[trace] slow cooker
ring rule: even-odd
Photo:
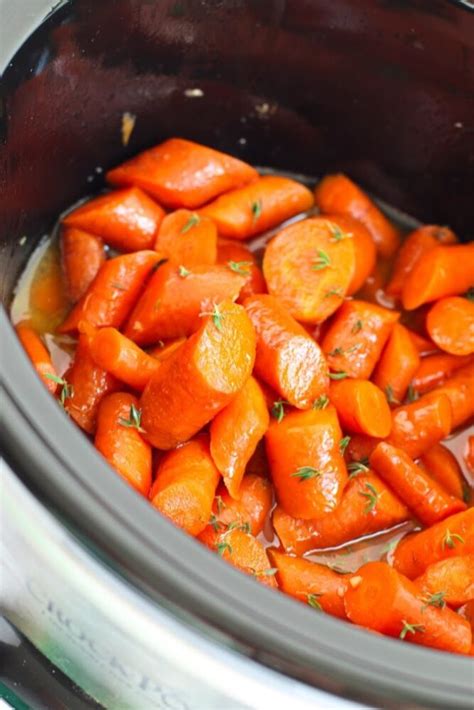
[[[465,239],[474,225],[474,7],[470,0],[75,0],[69,2],[1,0],[1,61],[2,67],[0,189],[2,376],[2,613],[49,660],[96,701],[108,708],[159,708],[165,710],[210,710],[256,708],[354,708],[364,706],[411,708],[472,708],[474,673],[471,660],[400,643],[368,633],[308,609],[247,579],[168,523],[117,477],[43,390],[14,335],[7,313],[16,279],[38,241],[49,231],[57,214],[79,198],[102,188],[104,171],[133,154],[174,134],[227,150],[251,163],[315,176],[342,169],[392,205],[418,219],[450,224]],[[121,140],[121,120],[126,112],[135,116],[135,128],[126,147]]]

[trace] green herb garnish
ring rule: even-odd
[[[313,608],[319,611],[322,611],[322,607],[319,601],[317,600],[323,595],[321,594],[314,593],[311,593],[307,594],[307,603]]]
[[[183,234],[187,233],[189,231],[195,226],[200,223],[201,219],[199,215],[195,213],[193,213],[188,220],[185,225],[181,228],[180,233]]]
[[[134,403],[130,407],[129,419],[119,418],[119,424],[127,428],[132,428],[137,429],[140,433],[144,433],[145,430],[141,427],[141,410],[136,407]]]
[[[315,259],[311,268],[316,271],[322,270],[329,267],[331,264],[331,260],[329,255],[325,251],[321,250],[317,250],[317,259]]]
[[[371,512],[375,509],[379,498],[381,494],[371,483],[366,483],[365,486],[368,492],[359,491],[359,495],[360,495],[366,498],[368,502],[366,507],[364,511],[365,515]]]
[[[424,625],[418,624],[411,624],[405,620],[402,620],[403,627],[400,633],[399,638],[404,640],[408,633],[414,634],[417,632],[424,633],[425,629]]]
[[[278,423],[281,423],[285,415],[285,411],[284,406],[288,404],[288,402],[283,400],[278,400],[273,403],[271,410],[272,416],[276,419]]]
[[[251,261],[228,261],[227,264],[230,269],[234,272],[240,275],[245,276],[250,275],[250,268],[254,263]]]
[[[321,410],[325,409],[328,405],[330,400],[328,396],[326,395],[320,395],[313,403],[312,408],[317,410]]]
[[[304,466],[299,468],[298,468],[296,472],[291,474],[291,477],[299,478],[301,482],[311,479],[320,477],[322,475],[320,471],[313,467],[309,466]]]
[[[339,443],[339,447],[341,454],[344,454],[346,449],[350,442],[351,438],[350,436],[346,436],[341,439]]]

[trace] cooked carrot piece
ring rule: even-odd
[[[169,357],[186,341],[185,337],[171,339],[165,342],[163,341],[158,341],[158,344],[151,348],[147,353],[161,362],[165,360]]]
[[[426,469],[431,478],[438,482],[450,495],[463,499],[464,493],[464,479],[459,465],[456,458],[449,449],[441,444],[435,444],[432,448],[428,449],[421,457],[421,463]]]
[[[152,249],[160,223],[165,215],[165,211],[153,200],[138,188],[133,187],[114,191],[95,198],[83,204],[68,214],[63,220],[64,225],[81,229],[101,237],[106,243],[114,248],[124,252],[129,252]]]
[[[431,354],[437,352],[437,347],[427,338],[412,330],[407,328],[411,338],[420,356],[423,357]]]
[[[395,261],[391,278],[386,287],[386,291],[389,295],[396,296],[401,296],[404,281],[413,269],[415,265],[423,256],[431,248],[440,244],[448,244],[457,242],[457,237],[449,228],[436,225],[425,225],[410,233],[403,242],[397,254]]]
[[[278,505],[273,514],[273,525],[282,545],[287,552],[303,555],[307,551],[337,546],[363,536],[391,528],[409,519],[410,514],[407,508],[375,474],[363,470],[348,481],[340,504],[334,511],[315,520],[304,520],[291,517]]]
[[[372,201],[357,185],[343,174],[327,175],[315,188],[315,200],[316,204],[324,214],[337,214],[348,215],[362,222],[371,234],[379,254],[384,257],[391,257],[399,247],[400,239],[399,232]]]
[[[201,326],[176,352],[163,362],[144,390],[140,403],[142,411],[142,424],[149,442],[159,449],[170,449],[185,441],[195,434],[229,403],[242,388],[252,371],[255,357],[255,333],[251,322],[243,307],[228,301],[215,306],[213,315],[203,318]]]
[[[150,499],[153,505],[176,525],[191,535],[196,536],[203,531],[209,521],[216,489],[219,481],[220,475],[211,458],[209,448],[209,439],[207,435],[201,435],[170,452],[166,453],[160,461],[155,479],[150,492]]]
[[[162,222],[155,241],[155,250],[159,253],[160,257],[168,259],[174,264],[189,268],[199,265],[212,265],[216,263],[217,249],[217,230],[215,225],[209,218],[201,217],[196,213],[185,209],[181,209],[167,215]]]
[[[370,436],[383,438],[389,435],[392,423],[390,409],[384,392],[371,382],[366,380],[348,378],[343,380],[333,381],[330,386],[330,399],[337,411],[339,420],[344,431],[366,434]]]
[[[346,466],[340,450],[342,435],[335,408],[328,405],[324,410],[295,411],[288,414],[280,421],[273,420],[265,436],[267,454],[277,497],[281,506],[290,515],[307,520],[318,517],[333,510],[339,505],[347,478]]]
[[[394,565],[397,570],[411,579],[418,577],[422,574],[428,566],[438,561],[456,556],[474,553],[474,508],[470,508],[465,511],[451,516],[427,529],[408,536],[399,543],[394,553]]]
[[[451,297],[438,300],[427,314],[426,323],[427,330],[431,338],[441,350],[457,356],[466,356],[474,353],[474,302],[462,297]]]
[[[97,429],[94,442],[97,449],[107,460],[110,464],[125,480],[144,496],[148,496],[151,483],[152,467],[152,458],[151,447],[142,437],[140,433],[140,415],[137,398],[130,394],[121,392],[117,392],[103,397],[98,408]]]
[[[413,580],[425,599],[431,600],[431,604],[443,607],[445,604],[457,608],[469,601],[474,599],[474,554],[468,554],[464,556],[457,556],[439,561],[427,567],[423,574]]]
[[[350,575],[340,574],[326,566],[303,559],[284,554],[273,549],[268,549],[267,552],[272,564],[278,569],[276,577],[280,590],[310,606],[340,618],[346,618],[343,598],[347,589],[348,579]]]
[[[250,377],[241,390],[234,398],[213,420],[210,426],[211,448],[211,454],[218,469],[223,476],[225,485],[233,498],[240,498],[240,486],[247,464],[268,427],[269,423],[269,415],[264,396],[259,385],[255,379]]]
[[[441,386],[433,390],[430,394],[434,396],[446,395],[450,402],[452,413],[452,428],[453,430],[465,423],[474,415],[474,361],[473,361],[455,371],[453,375]]]
[[[76,303],[88,289],[105,260],[104,244],[100,238],[83,230],[70,227],[63,230],[61,237],[62,264],[68,297],[72,303]]]
[[[304,323],[315,324],[324,320],[337,310],[348,292],[356,267],[355,249],[352,234],[357,223],[347,217],[312,217],[286,227],[271,240],[265,252],[263,262],[263,271],[269,292],[281,302],[295,319]]]
[[[43,382],[47,388],[52,394],[56,393],[58,385],[58,378],[49,353],[40,337],[35,330],[25,324],[20,323],[15,326],[15,331],[29,359]]]
[[[222,193],[241,186],[256,179],[258,175],[256,170],[242,161],[208,147],[189,141],[177,138],[172,138],[157,146],[143,152],[108,172],[107,179],[112,185],[125,186],[134,185],[140,187],[167,207],[176,209],[182,207],[193,209],[202,205]]]
[[[469,356],[460,356],[443,353],[429,355],[421,359],[419,366],[413,376],[411,383],[413,390],[418,394],[423,394],[443,384],[457,370],[467,364],[473,359]]]
[[[215,304],[227,299],[235,301],[244,283],[244,278],[222,266],[197,266],[183,272],[182,268],[171,264],[163,264],[154,273],[134,308],[127,322],[124,332],[126,336],[141,345],[153,345],[157,340],[187,336],[199,329],[203,313],[212,312]]]
[[[373,382],[385,392],[390,403],[402,403],[411,381],[420,364],[420,356],[408,330],[396,322],[373,374]]]
[[[361,567],[349,581],[344,600],[347,615],[352,622],[376,631],[414,643],[456,653],[469,653],[472,641],[472,633],[469,623],[449,608],[439,608],[420,599],[420,593],[415,584],[384,562],[369,562]]]
[[[220,535],[220,540],[217,546],[218,554],[227,562],[231,564],[241,571],[253,577],[262,584],[271,588],[276,588],[277,584],[274,575],[274,571],[271,567],[267,554],[263,545],[250,534],[236,528]]]
[[[139,348],[135,343],[127,338],[114,328],[102,328],[91,338],[90,351],[95,362],[105,370],[134,389],[143,390],[153,374],[157,371],[160,365],[159,361]]]
[[[217,247],[217,263],[222,264],[245,278],[245,283],[241,291],[237,302],[243,303],[247,297],[257,294],[267,293],[267,289],[263,273],[256,263],[255,257],[251,251],[243,244],[234,240],[228,239],[219,239]]]
[[[470,473],[474,475],[474,436],[469,436],[466,449],[464,456],[465,461],[468,469],[469,469]]]
[[[339,309],[322,340],[322,348],[327,358],[330,368],[338,372],[343,372],[350,377],[368,379],[371,375],[396,322],[399,318],[399,313],[381,307],[377,305],[355,300],[344,302]]]
[[[411,458],[415,459],[421,456],[430,448],[450,434],[453,424],[452,408],[448,396],[434,391],[411,403],[395,408],[392,412],[392,429],[388,440],[391,444],[404,450]]]
[[[351,231],[355,254],[355,267],[351,282],[346,295],[351,296],[359,291],[366,282],[369,276],[373,273],[376,266],[376,250],[375,243],[368,229],[362,223],[357,220],[352,220]]]
[[[403,305],[406,310],[412,310],[424,304],[444,297],[460,295],[467,291],[474,282],[474,244],[461,244],[457,245],[437,246],[428,251],[416,264],[403,283],[402,298]]]
[[[160,258],[155,251],[140,251],[134,253],[116,257],[105,262],[102,266],[93,282],[57,330],[60,333],[74,333],[78,330],[79,322],[84,321],[95,327],[104,327],[108,326],[120,328],[132,309],[143,287],[144,282]]]
[[[278,300],[269,295],[257,295],[246,300],[244,305],[257,333],[257,352],[255,366],[255,374],[276,390],[284,400],[299,408],[309,408],[318,397],[327,394],[329,386],[328,369],[320,348],[300,324],[296,322]]]
[[[463,501],[447,493],[436,481],[429,477],[421,467],[417,466],[405,452],[385,442],[380,442],[370,457],[370,465],[414,514],[423,525],[429,526],[455,513],[465,510],[466,506]]]

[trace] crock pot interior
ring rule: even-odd
[[[7,308],[17,276],[38,240],[51,226],[57,214],[73,201],[102,187],[104,170],[140,150],[175,134],[226,150],[252,163],[316,175],[332,170],[344,170],[388,202],[421,219],[453,226],[465,239],[472,233],[474,222],[474,14],[458,3],[441,0],[254,0],[77,0],[58,9],[22,47],[2,77],[0,191],[1,295]],[[169,606],[211,635],[216,631],[255,659],[315,685],[385,706],[388,697],[430,707],[471,707],[472,679],[469,661],[378,638],[296,604],[249,581],[170,525],[122,483],[48,397],[32,373],[3,312],[3,369],[5,377],[3,452],[29,487],[109,563],[150,597]],[[137,117],[128,146],[121,145],[121,119],[126,111]]]

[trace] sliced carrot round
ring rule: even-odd
[[[429,335],[439,348],[453,355],[468,355],[474,353],[474,303],[467,298],[459,297],[452,297],[439,300],[430,310],[427,316],[426,325]]]

